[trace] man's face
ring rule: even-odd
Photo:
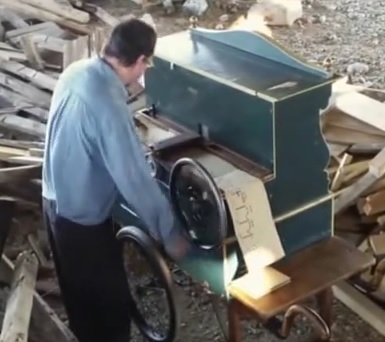
[[[130,67],[125,68],[124,75],[124,79],[126,84],[128,85],[128,84],[136,82],[142,77],[149,66],[152,66],[152,59],[148,57],[146,57],[142,55],[137,60],[135,64],[130,66]]]

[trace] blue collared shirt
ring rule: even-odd
[[[57,214],[79,224],[90,225],[100,223],[108,217],[120,193],[135,212],[157,238],[169,236],[174,223],[174,219],[170,205],[157,183],[152,177],[144,155],[144,150],[136,133],[134,123],[126,102],[128,94],[123,84],[111,67],[97,57],[76,62],[67,68],[61,75],[53,94],[47,126],[43,171],[43,198],[56,201]]]

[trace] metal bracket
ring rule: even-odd
[[[330,327],[327,324],[319,314],[313,310],[305,306],[295,304],[290,307],[286,312],[282,321],[275,317],[271,319],[264,323],[264,327],[272,333],[278,338],[283,340],[288,338],[296,317],[300,314],[304,315],[310,322],[315,330],[319,337],[319,341],[329,341],[331,337]]]

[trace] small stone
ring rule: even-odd
[[[219,21],[222,23],[228,22],[230,18],[231,17],[227,14],[224,14],[219,17]]]
[[[218,23],[215,27],[216,30],[224,30],[225,28],[223,24],[222,23]]]
[[[324,23],[325,23],[327,19],[325,15],[321,15],[319,18],[319,23],[323,24]]]
[[[328,40],[332,42],[336,42],[338,40],[338,36],[336,34],[332,33],[328,35],[327,38]]]

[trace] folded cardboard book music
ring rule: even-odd
[[[246,296],[256,300],[287,284],[290,282],[290,278],[284,274],[278,271],[271,267],[267,266],[265,268],[251,272],[249,272],[243,276],[231,282],[228,287],[229,292],[234,295],[243,297]]]

